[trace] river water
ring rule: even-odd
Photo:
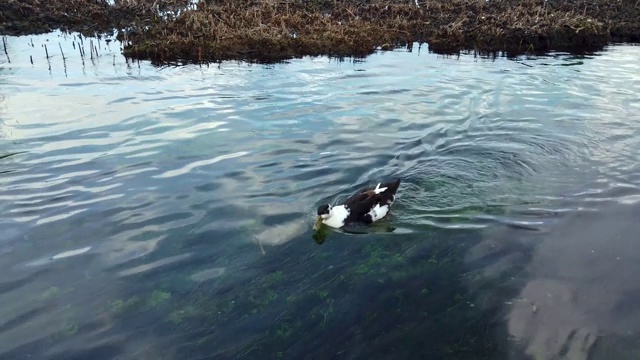
[[[558,355],[573,359],[635,359],[640,353],[640,289],[639,202],[640,198],[640,47],[617,45],[595,54],[489,59],[468,55],[445,57],[429,53],[425,47],[376,54],[357,62],[308,57],[274,65],[221,64],[159,67],[123,59],[116,42],[94,41],[100,55],[81,59],[77,37],[54,34],[7,38],[7,55],[0,58],[0,355],[1,359],[380,359],[551,359]],[[313,232],[314,210],[322,203],[342,200],[360,187],[398,176],[404,179],[391,218],[363,233]],[[91,40],[83,39],[86,54]]]

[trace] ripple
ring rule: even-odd
[[[226,271],[225,268],[210,268],[212,269],[208,269],[200,271],[191,275],[191,279],[194,281],[198,282],[202,282],[222,276]]]
[[[248,152],[243,151],[239,152],[217,156],[213,159],[203,160],[197,161],[186,165],[182,168],[165,172],[154,177],[161,178],[168,178],[186,174],[190,172],[194,169],[200,167],[211,165],[224,160],[231,159],[243,156],[249,153]]]
[[[164,270],[167,266],[179,264],[181,262],[190,258],[194,254],[188,253],[168,257],[149,263],[124,270],[119,272],[117,276],[124,277],[146,273],[160,269]]]

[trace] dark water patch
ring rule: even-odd
[[[257,168],[268,168],[280,165],[280,163],[278,162],[270,162],[272,163],[268,163],[262,164],[257,166]]]
[[[0,159],[4,159],[7,158],[24,153],[25,152],[13,152],[15,153],[0,154]]]
[[[352,263],[337,263],[321,253],[303,260],[304,268],[318,269],[313,277],[297,276],[288,271],[288,267],[299,267],[300,261],[280,262],[271,270],[267,270],[237,295],[216,301],[217,319],[221,322],[219,327],[202,329],[203,335],[198,335],[198,329],[193,327],[187,337],[201,337],[207,340],[207,348],[218,348],[216,355],[222,358],[230,358],[241,354],[250,357],[304,356],[312,347],[315,354],[333,357],[384,357],[390,355],[405,357],[417,352],[423,356],[444,356],[452,353],[473,355],[477,358],[490,358],[494,352],[482,353],[488,350],[486,339],[480,339],[482,331],[477,331],[473,340],[463,340],[447,329],[466,328],[471,334],[475,325],[486,329],[487,324],[474,309],[464,289],[455,287],[456,251],[451,244],[468,247],[470,243],[456,236],[448,236],[451,241],[432,244],[425,252],[431,256],[407,258],[396,252],[394,242],[361,244],[346,248]],[[220,332],[226,321],[240,332],[249,332],[257,334],[245,340]],[[203,356],[194,344],[184,344],[178,349],[186,356]],[[338,337],[318,336],[326,331],[342,334]],[[379,326],[388,330],[384,336],[374,329]],[[437,339],[429,344],[424,344],[424,336]],[[411,337],[405,332],[410,329],[421,336]],[[328,269],[320,265],[326,262],[333,265]],[[401,289],[416,289],[409,294]],[[259,268],[270,269],[265,263]],[[395,326],[399,322],[405,324],[399,328]]]
[[[313,144],[311,140],[301,139],[296,139],[292,141],[293,143],[307,145],[311,145]]]
[[[69,350],[65,351],[55,352],[51,355],[51,358],[62,358],[71,360],[80,359],[92,358],[97,359],[112,359],[122,355],[123,349],[115,343],[110,345],[107,344],[103,345],[86,346],[80,350]]]
[[[206,184],[199,185],[193,188],[196,189],[194,190],[201,192],[214,192],[220,189],[222,187],[218,184],[214,183],[208,183]]]
[[[28,275],[22,278],[14,280],[6,280],[0,283],[0,294],[10,292],[22,287],[31,282],[38,276],[38,271]]]
[[[12,328],[22,324],[28,322],[39,315],[45,312],[48,308],[45,307],[33,309],[21,314],[18,314],[11,318],[7,319],[2,323],[0,325],[0,333],[4,332]]]

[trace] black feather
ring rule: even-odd
[[[379,188],[388,188],[384,191],[377,194],[375,192],[375,187],[368,187],[359,191],[347,199],[343,204],[349,209],[350,213],[346,220],[344,224],[357,222],[358,223],[371,224],[373,221],[369,213],[378,203],[381,206],[388,205],[390,208],[395,200],[395,196],[402,180],[398,178],[396,180],[380,184]]]

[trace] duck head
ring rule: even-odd
[[[332,206],[328,204],[323,204],[318,207],[317,212],[317,218],[316,222],[314,226],[314,230],[317,230],[321,225],[323,220],[325,220],[331,217],[332,213]]]

